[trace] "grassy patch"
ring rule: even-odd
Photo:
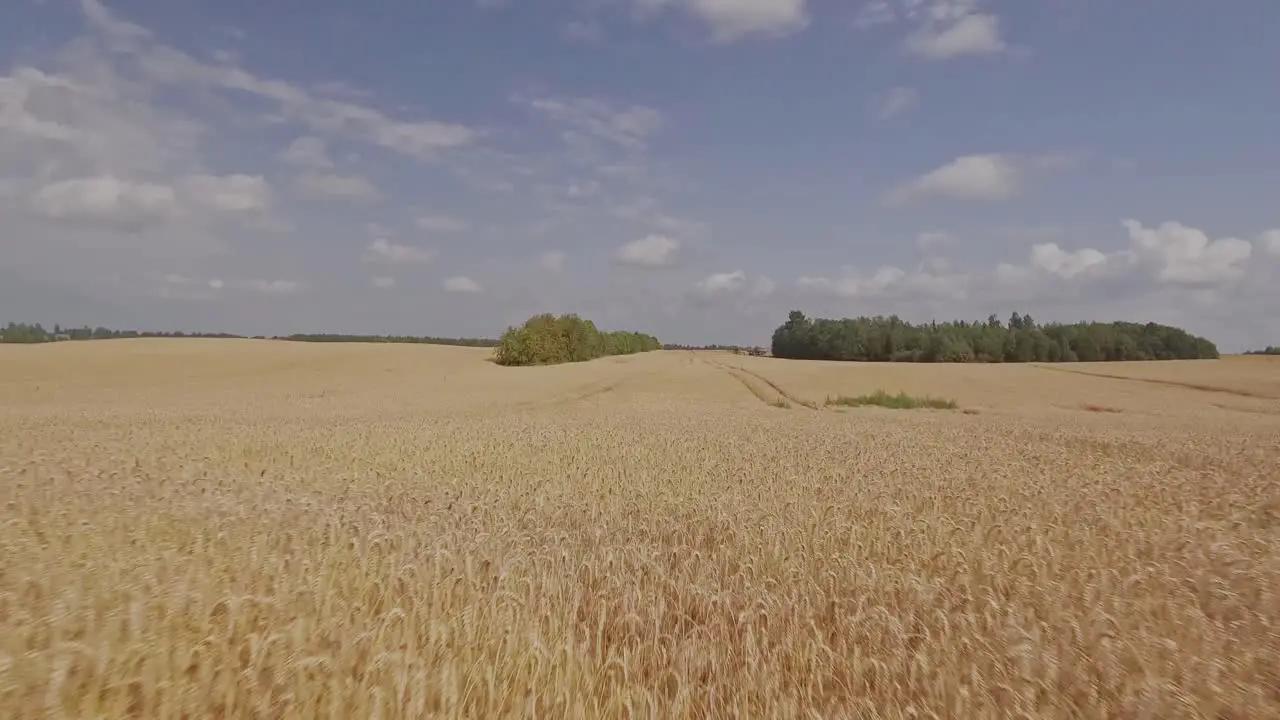
[[[895,409],[957,409],[959,405],[953,400],[923,396],[911,396],[903,392],[893,395],[882,390],[878,390],[870,395],[829,397],[825,403],[829,406],[862,407],[873,406]]]
[[[1119,413],[1123,412],[1121,409],[1105,406],[1093,404],[1085,404],[1080,407],[1086,411],[1100,413]]]
[[[769,404],[774,407],[784,409],[791,409],[791,405],[789,401],[782,397],[778,397],[775,401],[770,402]]]

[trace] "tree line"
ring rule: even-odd
[[[660,349],[662,345],[656,337],[638,332],[620,331],[608,332],[597,329],[594,323],[575,314],[566,314],[559,317],[547,313],[532,316],[523,325],[508,328],[499,339],[493,360],[500,365],[513,366],[546,365],[585,361],[605,356],[632,354]]]
[[[101,327],[64,328],[59,324],[48,330],[39,323],[29,324],[11,322],[0,328],[0,343],[15,344],[35,344],[69,340],[73,341],[139,338],[203,338],[248,339],[249,336],[227,333],[164,331],[117,330]],[[391,335],[320,334],[295,334],[283,336],[252,336],[252,339],[268,339],[301,342],[354,342],[377,343],[409,343],[477,347],[494,347],[499,343],[495,340],[486,338],[452,338],[425,336]]]
[[[1275,356],[1280,355],[1280,347],[1274,346],[1268,346],[1261,350],[1255,350],[1247,351],[1243,354],[1250,355],[1264,355]]]
[[[425,336],[387,335],[367,335],[315,333],[311,334],[294,334],[286,336],[278,336],[273,339],[301,342],[335,342],[392,343],[423,344],[474,347],[495,347],[499,344],[497,340],[486,338],[452,338]]]
[[[52,342],[63,340],[93,340],[139,338],[240,338],[244,336],[226,333],[174,332],[126,330],[116,330],[103,327],[64,328],[56,323],[52,329],[47,329],[39,323],[30,324],[10,322],[0,329],[0,343],[17,344],[34,344]]]
[[[993,314],[984,322],[955,321],[914,325],[895,316],[882,316],[839,319],[810,319],[798,311],[791,311],[787,321],[776,329],[772,338],[772,355],[782,358],[825,360],[895,362],[1086,362],[1140,360],[1205,359],[1220,357],[1216,344],[1178,328],[1153,323],[1095,322],[1037,324],[1031,316],[1013,313],[1006,325]]]

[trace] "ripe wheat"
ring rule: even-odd
[[[499,718],[504,717],[1276,717],[1280,700],[1280,400],[1254,397],[1020,367],[892,367],[797,362],[668,351],[560,367],[500,368],[471,348],[161,340],[0,348],[0,705],[9,717]],[[951,397],[980,414],[824,408],[824,397],[879,389]],[[768,385],[814,406],[773,407],[754,391]],[[1087,402],[1118,408],[1118,413],[1088,412]]]

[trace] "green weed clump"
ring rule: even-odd
[[[959,405],[953,400],[923,396],[911,396],[902,391],[895,395],[882,390],[878,390],[872,394],[856,396],[838,396],[828,398],[826,405],[831,406],[860,407],[873,406],[895,409],[957,409]]]

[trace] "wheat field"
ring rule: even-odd
[[[129,340],[0,348],[0,709],[10,718],[560,718],[991,718],[1024,717],[1280,718],[1280,362],[1259,358],[1152,365],[994,366],[851,365],[668,351],[556,367],[500,368],[481,349],[388,345],[313,345],[247,340]],[[879,390],[954,397],[961,410],[830,409],[826,397]]]

